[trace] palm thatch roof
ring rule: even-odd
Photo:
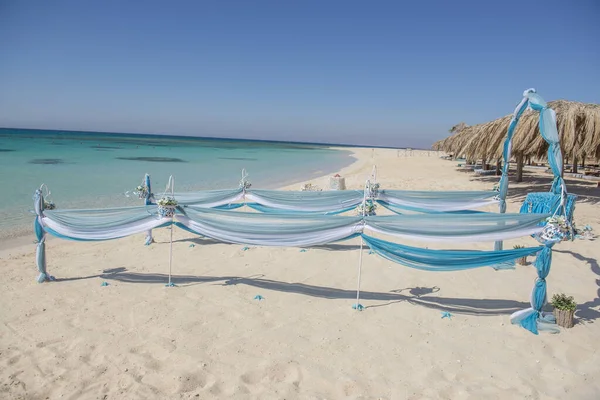
[[[548,102],[548,106],[556,111],[557,123],[563,154],[581,159],[586,156],[600,159],[600,105],[561,100]],[[464,155],[471,159],[481,159],[492,160],[501,158],[504,141],[512,114],[486,123],[464,128],[448,138],[434,143],[433,148],[458,155]],[[513,136],[512,153],[539,159],[545,158],[547,153],[548,145],[541,136],[539,129],[539,114],[531,110],[527,110],[522,116]]]

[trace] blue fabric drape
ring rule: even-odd
[[[520,209],[520,213],[542,213],[555,214],[558,210],[561,215],[562,214],[559,209],[561,205],[561,195],[550,192],[537,192],[533,193],[528,193]],[[566,219],[571,222],[573,219],[573,215],[577,198],[577,196],[573,194],[568,194],[567,197],[565,208]],[[545,220],[539,224],[546,225]]]
[[[152,194],[150,178],[149,174],[145,174],[144,180],[145,182],[145,186],[147,187],[148,191],[146,194],[146,196],[144,202],[145,205],[151,205],[152,203]]]
[[[530,104],[533,109],[540,112],[539,126],[540,132],[545,141],[549,144],[548,155],[548,161],[554,176],[554,181],[552,187],[552,192],[556,194],[561,194],[564,185],[564,181],[562,177],[562,155],[556,123],[556,115],[554,110],[547,108],[547,104],[537,93],[533,93],[530,97]]]
[[[502,173],[499,186],[499,192],[498,197],[500,201],[499,210],[500,213],[506,213],[506,200],[508,189],[508,175],[509,171],[512,146],[512,139],[520,118],[529,105],[529,101],[527,96],[529,92],[533,91],[533,89],[528,89],[523,93],[523,97],[522,99],[513,112],[513,116],[509,125],[506,138],[504,142],[503,151],[503,160]],[[495,243],[495,251],[502,250],[503,246],[502,240]]]
[[[308,215],[335,215],[339,214],[356,209],[356,206],[352,206],[333,211],[305,211],[289,210],[278,208],[269,207],[258,203],[245,203],[249,208],[253,209],[262,213],[271,214],[285,214]]]
[[[405,212],[424,213],[437,214],[441,213],[450,214],[479,214],[484,213],[483,211],[473,210],[469,210],[449,211],[445,212],[439,211],[432,211],[424,209],[416,209],[399,206],[380,200],[375,201],[380,205],[396,214],[401,215],[407,213]]]
[[[547,291],[546,278],[550,271],[552,256],[552,244],[548,244],[541,250],[536,259],[534,265],[537,271],[537,277],[532,291],[530,303],[531,307],[527,309],[516,312],[511,317],[511,322],[519,325],[537,335],[540,329],[557,333],[558,329],[555,325],[555,317],[551,314],[546,314],[541,311],[547,300]]]
[[[363,234],[362,236],[366,244],[377,254],[389,260],[409,267],[427,271],[454,271],[470,269],[505,263],[523,257],[535,254],[541,250],[543,246],[518,249],[495,251],[451,250],[435,250],[412,247],[394,243],[368,236]]]
[[[35,191],[33,199],[34,201],[34,211],[36,215],[34,222],[34,230],[37,242],[36,249],[36,264],[39,274],[37,280],[40,283],[51,280],[52,278],[47,272],[46,256],[45,251],[45,243],[46,233],[41,223],[41,220],[43,216],[44,206],[44,198],[41,190],[39,189]]]

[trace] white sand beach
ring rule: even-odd
[[[598,241],[578,240],[557,244],[548,281],[548,295],[564,291],[579,303],[576,325],[557,334],[533,334],[509,322],[510,313],[528,306],[536,272],[531,265],[500,271],[486,268],[457,272],[424,272],[399,265],[363,251],[361,312],[355,310],[359,239],[300,252],[299,248],[267,248],[215,243],[174,228],[173,278],[177,288],[166,288],[169,257],[169,229],[155,230],[157,243],[146,248],[143,235],[108,242],[86,243],[50,239],[47,246],[48,270],[59,281],[37,284],[32,233],[25,243],[6,245],[0,251],[0,399],[525,399],[600,399],[600,248]],[[376,149],[353,149],[356,162],[341,171],[349,188],[361,188],[375,163],[382,188],[438,190],[490,190],[498,179],[455,171],[457,162],[439,159],[437,152]],[[582,194],[574,215],[578,225],[589,224],[600,234],[600,190],[592,183],[567,179],[570,191]],[[527,191],[549,191],[551,177],[527,171],[523,184],[510,183],[508,212],[517,212]],[[535,244],[531,237],[506,242],[506,246]],[[325,188],[328,184],[328,175],[311,182]],[[470,248],[493,249],[493,243],[477,243]],[[442,318],[442,312],[451,312],[452,318]],[[299,190],[299,183],[286,188]]]

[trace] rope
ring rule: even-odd
[[[168,192],[170,188],[171,193],[171,197],[174,197],[174,179],[172,175],[170,176],[164,192],[163,195],[164,198],[167,193],[169,193]]]

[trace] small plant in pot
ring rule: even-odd
[[[527,256],[525,256],[517,259],[517,263],[521,265],[527,265]],[[521,245],[516,245],[512,247],[515,249],[522,249],[526,247],[522,245]]]
[[[552,298],[551,303],[554,308],[553,312],[559,326],[567,328],[573,327],[574,323],[574,315],[576,308],[576,304],[572,296],[567,296],[561,293],[562,294],[554,294]]]

